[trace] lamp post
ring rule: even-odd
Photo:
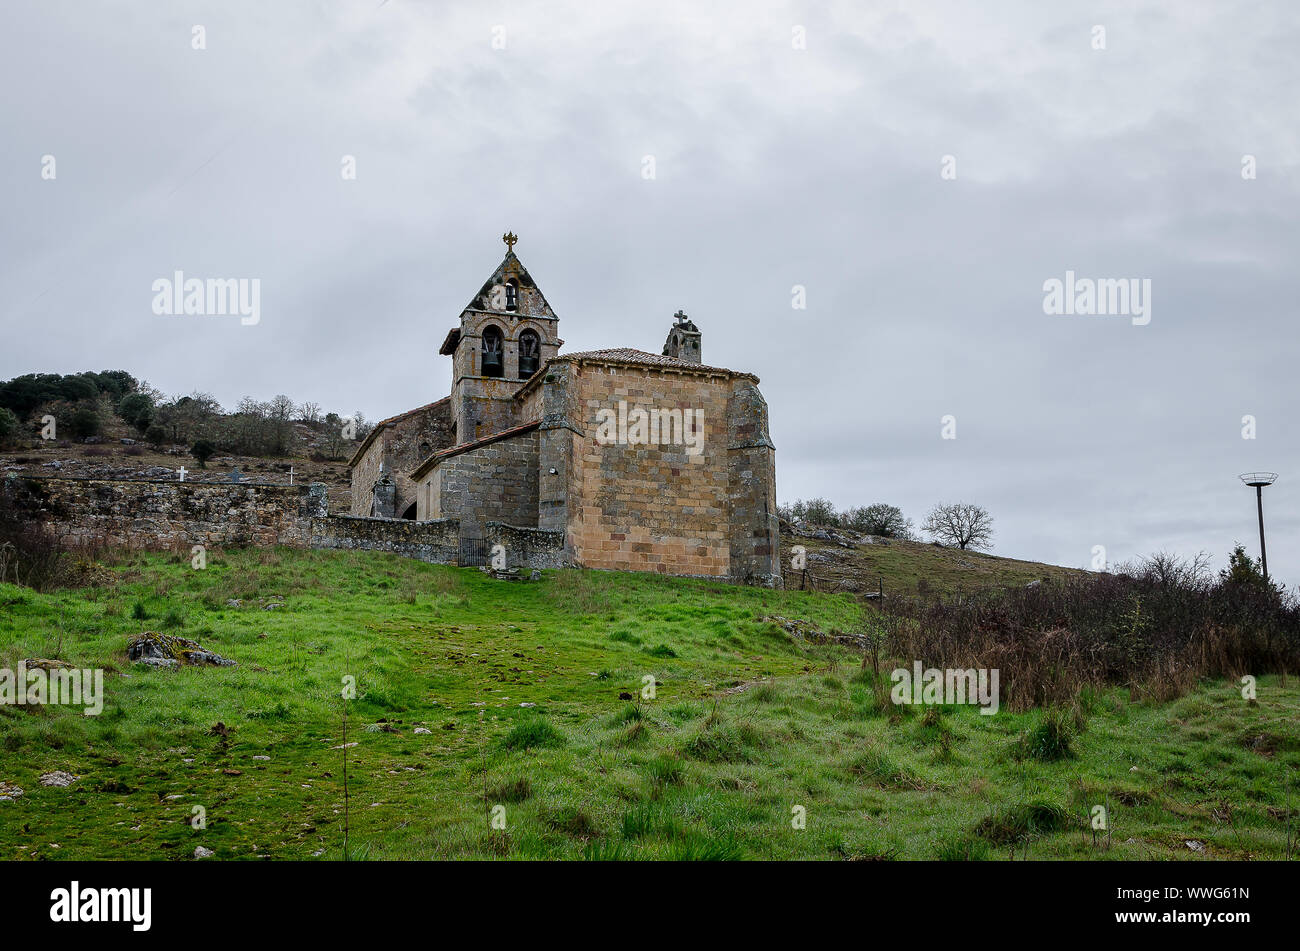
[[[1268,583],[1268,577],[1262,507],[1262,488],[1273,483],[1279,475],[1274,472],[1252,472],[1240,474],[1240,479],[1247,485],[1256,488],[1259,526],[1262,571],[1265,582]]]

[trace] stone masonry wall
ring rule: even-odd
[[[540,420],[538,528],[570,532],[569,499],[577,497],[579,468],[576,463],[581,457],[586,436],[583,422],[586,416],[585,407],[580,398],[580,388],[574,381],[575,368],[567,361],[561,360],[548,365],[540,382],[525,392],[522,399],[527,414]],[[574,555],[572,532],[566,536],[566,552],[570,558]]]
[[[488,521],[498,521],[522,527],[536,527],[538,506],[538,433],[532,429],[444,459],[436,465],[427,477],[428,497],[419,510],[420,518],[454,518],[461,520],[463,533],[468,537],[477,536]]]
[[[496,378],[475,377],[461,380],[453,389],[454,410],[457,422],[458,443],[470,442],[513,427],[527,421],[518,416],[519,405],[513,397],[520,387],[519,381]]]
[[[366,516],[371,514],[372,488],[380,477],[379,466],[383,463],[385,473],[395,482],[395,517],[401,517],[416,499],[417,487],[408,474],[434,452],[451,447],[454,443],[451,399],[444,399],[421,411],[416,411],[385,426],[353,468],[351,473],[352,503],[349,511],[351,515]]]
[[[564,553],[565,532],[561,531],[548,531],[535,528],[520,527],[493,521],[485,525],[484,537],[489,551],[498,543],[505,548],[507,567],[536,568],[540,569],[564,567],[570,564]]]
[[[21,511],[42,519],[75,543],[97,541],[105,544],[164,550],[196,544],[236,547],[282,545],[304,548],[309,547],[311,519],[327,515],[328,503],[324,484],[287,486],[250,483],[216,483],[19,477],[5,481],[0,491],[12,493]]]
[[[459,523],[455,518],[430,521],[397,520],[350,516],[334,516],[311,519],[311,547],[324,549],[369,550],[389,552],[433,563],[456,564],[459,549]]]
[[[574,375],[573,385],[578,386],[585,434],[581,457],[576,463],[575,491],[568,500],[570,532],[577,561],[585,567],[660,572],[665,574],[729,577],[731,572],[730,477],[727,455],[730,382],[726,373],[708,376],[629,366],[611,367],[583,365]],[[695,457],[688,454],[684,445],[601,445],[596,439],[599,409],[617,410],[620,399],[629,407],[703,410],[703,451]]]
[[[776,513],[775,449],[769,437],[767,405],[752,380],[734,379],[728,406],[727,457],[729,480],[731,576],[737,581],[770,586],[781,586],[779,519]]]
[[[375,439],[352,468],[350,473],[351,487],[350,497],[351,501],[349,512],[354,515],[367,515],[372,511],[373,497],[372,491],[374,484],[380,479],[380,466],[384,459],[385,450],[382,432]]]
[[[281,545],[299,548],[384,551],[433,563],[456,564],[460,553],[460,523],[456,518],[424,521],[329,515],[325,484],[291,486],[254,483],[210,483],[132,480],[93,480],[38,477],[17,477],[0,480],[0,491],[11,497],[20,513],[42,520],[71,543],[89,543],[152,550],[187,550],[196,543],[214,547],[267,547]],[[526,568],[557,568],[568,564],[562,554],[564,534],[489,521],[485,537],[506,547],[510,566]]]

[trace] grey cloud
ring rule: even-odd
[[[1290,4],[1002,4],[996,15],[963,2],[871,8],[848,2],[803,15],[742,5],[657,4],[649,8],[549,3],[513,13],[393,0],[387,4],[19,5],[4,12],[0,165],[8,201],[0,241],[0,374],[122,366],[168,390],[209,389],[225,403],[282,392],[378,418],[442,396],[450,381],[440,339],[499,259],[504,229],[521,234],[518,252],[557,310],[569,349],[624,345],[656,350],[679,306],[702,326],[706,360],[757,372],[770,405],[782,497],[826,495],[843,505],[889,500],[917,519],[939,499],[977,499],[995,513],[999,553],[1083,566],[1097,543],[1116,561],[1163,547],[1224,557],[1235,539],[1255,547],[1253,499],[1235,473],[1265,467],[1284,473],[1266,495],[1274,573],[1300,583],[1294,480],[1300,479],[1294,319],[1298,129],[1291,117],[1300,15]],[[257,326],[153,316],[149,282],[178,268],[197,275],[261,277],[264,320]],[[1152,324],[1042,314],[1042,283],[1069,270],[1091,277],[1150,277],[1155,287]],[[39,180],[39,158],[48,151],[60,162],[57,182]],[[192,22],[208,26],[208,50],[188,49]],[[807,25],[808,50],[790,50],[792,23]],[[939,418],[957,415],[959,439],[940,440]],[[1088,48],[1093,23],[1107,25],[1107,51]],[[1258,156],[1258,181],[1240,179],[1242,154]],[[1259,418],[1258,440],[1239,438],[1241,415]],[[958,181],[939,179],[942,155],[957,156]],[[357,156],[358,180],[340,180],[341,156]],[[808,310],[790,309],[793,284],[807,286]],[[492,51],[490,28],[507,25],[508,49]],[[657,157],[657,180],[640,179],[644,154]]]

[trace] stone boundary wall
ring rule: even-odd
[[[338,515],[311,519],[311,548],[384,551],[432,563],[457,564],[459,552],[460,525],[458,519],[444,519],[425,521],[374,518],[348,515]]]
[[[44,521],[71,542],[156,550],[173,550],[199,544],[215,547],[267,547],[282,545],[296,548],[382,551],[437,564],[458,564],[460,553],[461,520],[454,518],[420,521],[328,514],[327,486],[320,483],[291,486],[267,483],[207,483],[164,480],[100,480],[37,476],[16,476],[0,480],[0,491],[13,499],[19,512]],[[508,566],[531,570],[577,566],[565,549],[566,532],[487,521],[482,527],[488,553],[496,543],[505,546]]]
[[[327,486],[319,483],[293,486],[263,483],[211,483],[168,480],[103,480],[50,477],[17,476],[0,481],[0,491],[11,497],[18,511],[42,520],[73,544],[99,544],[166,551],[197,544],[221,547],[286,545],[301,548],[309,548],[312,519],[328,514]]]
[[[484,526],[484,537],[490,553],[492,546],[499,544],[505,547],[507,566],[534,569],[560,568],[570,566],[571,562],[565,557],[564,548],[566,533],[562,530],[556,531],[514,526],[499,522],[491,521]]]
[[[41,520],[73,544],[91,543],[150,550],[173,550],[199,544],[214,547],[267,547],[282,545],[298,548],[384,551],[433,563],[457,564],[460,552],[460,521],[454,518],[420,521],[328,514],[327,486],[319,483],[291,486],[267,483],[208,483],[167,480],[100,480],[36,476],[18,476],[0,479],[0,491],[12,498],[19,513]],[[512,568],[561,568],[564,533],[525,528],[494,522],[488,524],[488,544],[504,544]]]

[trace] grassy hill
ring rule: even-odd
[[[379,554],[277,550],[215,552],[202,572],[173,557],[135,555],[110,567],[100,587],[44,594],[0,584],[0,667],[34,655],[107,669],[104,714],[87,718],[75,709],[0,707],[0,781],[23,788],[23,796],[0,804],[0,858],[189,859],[201,845],[221,859],[342,857],[346,814],[350,854],[370,858],[1009,858],[1283,858],[1297,803],[1288,785],[1300,763],[1300,688],[1279,678],[1261,678],[1258,704],[1247,704],[1232,683],[1208,682],[1171,704],[1132,703],[1122,690],[1089,694],[1064,715],[893,706],[851,650],[792,639],[774,617],[803,620],[823,631],[859,631],[872,620],[852,595],[742,588],[701,581],[599,572],[547,572],[542,582],[498,582],[476,570],[434,566]],[[145,629],[179,633],[239,662],[235,668],[156,670],[125,660],[126,638]],[[929,569],[904,557],[943,557],[939,550],[895,545],[866,553],[895,578],[924,577]],[[1110,843],[1096,842],[1086,820],[1096,804],[1110,809]],[[67,788],[41,786],[39,776],[57,769],[80,777]],[[345,677],[356,677],[358,698],[345,704],[339,694]],[[1073,755],[1046,761],[1025,750],[1060,751],[1060,739]],[[646,676],[657,682],[654,700],[639,699]],[[195,806],[206,811],[206,830],[191,827]],[[504,808],[505,830],[490,826],[495,806]],[[978,566],[1023,570],[963,554]],[[797,806],[805,810],[806,829],[791,827]]]
[[[822,531],[828,538],[785,530],[782,534],[782,551],[787,561],[794,545],[803,545],[807,552],[810,586],[822,591],[884,592],[885,596],[952,595],[988,587],[1008,587],[1080,573],[1082,569],[1068,568],[909,540],[864,536],[840,530]],[[787,585],[798,587],[802,582],[797,574],[787,577]]]

